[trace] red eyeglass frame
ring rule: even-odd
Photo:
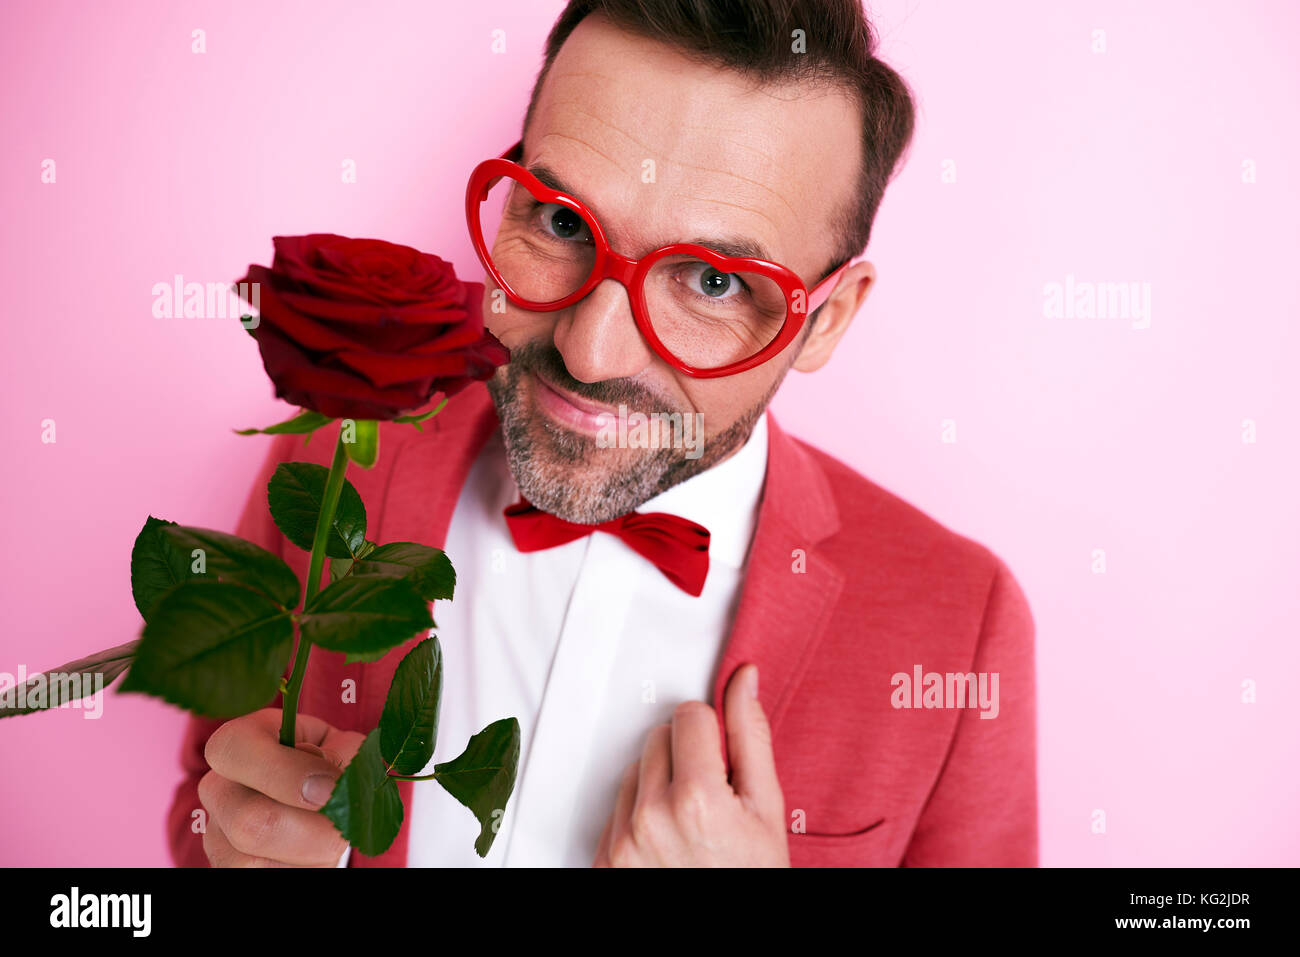
[[[470,174],[466,192],[466,221],[477,256],[492,278],[514,304],[530,311],[557,311],[579,301],[606,278],[615,279],[626,287],[637,327],[654,352],[675,369],[695,378],[716,378],[747,371],[769,360],[793,341],[811,313],[829,297],[839,276],[853,261],[844,261],[810,291],[796,273],[778,264],[759,259],[730,257],[698,244],[680,243],[662,247],[637,260],[613,252],[597,218],[582,202],[569,195],[546,187],[527,169],[508,158],[522,150],[522,139],[499,156],[482,162]],[[750,357],[717,367],[701,368],[684,363],[664,346],[649,321],[642,280],[658,259],[672,254],[688,254],[703,260],[722,272],[754,272],[771,279],[782,289],[787,301],[787,314],[781,329],[771,342]],[[539,201],[565,206],[580,215],[591,229],[596,256],[590,277],[575,291],[559,300],[540,302],[524,299],[513,290],[493,265],[483,235],[477,212],[492,185],[503,175],[510,175],[528,188]],[[797,309],[798,296],[803,296],[804,309]]]

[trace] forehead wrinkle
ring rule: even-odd
[[[581,70],[570,68],[557,71],[552,71],[551,75],[557,80],[570,77],[577,77],[582,78],[593,77],[607,82],[611,81],[612,77],[594,70]]]
[[[604,158],[623,176],[629,175],[616,160],[582,140],[562,133],[554,132],[548,132],[540,137],[543,141],[553,138],[572,141]],[[597,202],[585,191],[580,192],[572,190],[560,190],[566,192],[578,199],[591,210],[598,220],[604,225],[606,216],[600,210]],[[547,165],[536,161],[532,165],[543,166]]]
[[[572,104],[573,109],[581,115],[588,117],[601,125],[635,144],[647,153],[654,152],[649,144],[635,137],[622,128],[585,108],[580,104],[587,101],[565,100],[565,104]]]
[[[678,163],[677,165],[706,172],[729,177],[750,184],[775,197],[788,209],[792,215],[797,217],[798,213],[790,202],[776,190],[759,181],[741,175],[733,172],[700,165],[684,163]],[[752,211],[768,217],[755,208]]]
[[[647,159],[661,154],[661,150],[640,139],[586,107],[588,101],[573,97],[555,98],[555,105],[565,105],[578,114],[588,118],[638,147]],[[790,201],[776,190],[760,181],[734,172],[672,158],[668,158],[667,163],[681,168],[729,177],[751,185],[771,195],[789,210],[792,216],[800,215]],[[550,133],[542,137],[555,136],[581,143],[606,159],[624,175],[630,175],[613,158],[591,146],[587,141],[559,133]],[[685,129],[705,129],[712,133],[743,133],[743,130],[719,130],[715,125],[707,123],[677,124]],[[731,145],[756,153],[772,166],[777,165],[771,156],[758,148],[734,141]],[[584,199],[593,211],[597,212],[593,204]],[[594,73],[589,75],[605,78],[602,74]]]
[[[629,175],[615,159],[585,141],[569,135],[557,132],[549,132],[540,137],[543,141],[553,138],[557,138],[574,142],[605,159],[623,175]]]
[[[776,234],[780,232],[774,220],[762,211],[736,203],[730,202],[713,197],[701,197],[688,194],[685,198],[705,203],[730,207],[740,210],[745,213],[757,215],[766,221]]]
[[[574,97],[560,97],[556,94],[553,98],[553,106],[565,106],[578,114],[589,118],[601,126],[606,128],[639,146],[643,150],[650,151],[649,145],[633,136],[625,130],[585,107],[590,101]],[[549,135],[563,136],[564,134],[554,133]],[[582,145],[589,145],[584,140]],[[565,137],[571,139],[575,137]]]
[[[587,190],[561,189],[583,202],[609,235],[613,248],[618,249],[623,246],[622,239],[629,239],[642,231],[638,223],[633,222],[627,231],[608,216],[608,210],[602,211],[598,203]],[[714,196],[700,196],[686,193],[683,198],[704,204],[733,208],[747,214],[759,216],[766,222],[774,235],[780,235],[781,231],[776,221],[763,210],[724,200]],[[730,177],[757,187],[777,197],[793,214],[797,215],[792,205],[774,190],[753,179],[711,167],[669,160],[681,167]],[[611,156],[593,146],[586,140],[551,130],[539,138],[544,141],[552,138],[571,141],[599,155],[623,176],[632,176]],[[619,128],[586,110],[578,110],[647,150],[648,146]],[[630,246],[644,245],[646,254],[653,249],[685,241],[680,237],[674,236],[655,243],[631,243]],[[544,164],[535,162],[533,165],[546,168],[546,172],[556,173],[559,180],[566,180]],[[735,144],[760,154],[770,160],[762,151],[742,144]],[[754,242],[760,246],[767,246],[762,240],[755,238]],[[769,253],[765,258],[772,259],[774,254]],[[566,181],[563,185],[573,185]]]

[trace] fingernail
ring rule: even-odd
[[[755,666],[751,668],[751,673],[749,679],[749,688],[751,696],[756,699],[758,698],[759,681],[758,668]]]
[[[332,793],[334,786],[334,779],[326,775],[317,774],[309,777],[304,781],[301,791],[304,800],[309,804],[316,806],[323,806],[328,800]]]

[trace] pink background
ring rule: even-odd
[[[1027,592],[1038,626],[1042,864],[1049,865],[1300,865],[1296,589],[1300,563],[1300,410],[1297,257],[1300,253],[1297,14],[1294,4],[1087,3],[878,3],[884,57],[907,76],[920,98],[919,130],[908,165],[885,199],[870,249],[881,279],[832,364],[813,376],[792,375],[774,405],[781,423],[1005,558]],[[231,428],[271,423],[289,410],[272,398],[252,341],[231,321],[152,318],[152,286],[180,273],[195,281],[234,280],[251,261],[270,263],[271,235],[329,231],[408,243],[452,259],[466,278],[482,278],[462,224],[463,181],[474,164],[513,142],[558,0],[472,3],[6,2],[0,15],[3,332],[3,630],[0,671],[38,670],[135,637],[140,623],[129,594],[129,547],[146,514],[231,529],[268,439],[233,436]],[[0,864],[165,865],[164,816],[175,782],[183,712],[147,698],[109,694],[99,722],[69,710],[0,722]],[[1075,280],[1151,283],[1152,323],[1044,317],[1044,283]],[[191,54],[191,29],[206,30],[207,53]],[[42,419],[56,419],[57,443],[41,444]],[[44,159],[57,161],[57,183],[40,182]],[[358,182],[341,183],[343,160],[356,160]],[[492,30],[505,29],[506,52],[491,53]],[[955,420],[957,442],[941,442],[942,420]],[[1092,833],[1093,810],[1105,810],[1107,833]],[[1243,418],[1256,422],[1257,442],[1242,442]],[[1257,703],[1241,702],[1246,679],[1257,682]],[[1106,573],[1092,572],[1095,548],[1106,550]],[[1106,52],[1092,52],[1094,29],[1105,30]],[[943,161],[955,162],[956,183],[942,182]],[[1253,160],[1257,182],[1243,183],[1243,161]]]

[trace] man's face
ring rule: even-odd
[[[860,119],[855,105],[845,92],[790,86],[760,88],[736,74],[691,61],[670,47],[623,32],[591,15],[571,33],[546,76],[524,143],[521,165],[539,164],[551,169],[598,218],[614,251],[636,259],[661,246],[712,235],[760,242],[773,260],[796,272],[809,289],[831,261],[838,238],[834,217],[849,199],[860,164]],[[742,445],[804,343],[803,335],[778,356],[753,370],[716,379],[696,379],[679,372],[655,354],[636,327],[627,293],[620,283],[606,279],[575,305],[555,312],[530,312],[508,302],[487,275],[483,310],[489,329],[511,350],[512,360],[487,383],[500,418],[510,466],[524,497],[540,508],[571,521],[597,524],[631,511],[656,494],[726,458]],[[650,416],[652,448],[603,447],[601,411],[616,416],[620,407]],[[669,431],[659,436],[654,413],[677,413],[703,425],[702,447],[671,447]],[[648,159],[654,163],[653,182],[642,176]]]

